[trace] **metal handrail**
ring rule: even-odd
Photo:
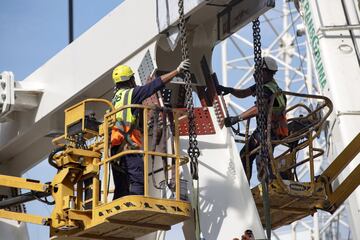
[[[271,140],[271,134],[267,135],[267,142],[271,166],[273,172],[276,176],[275,180],[282,189],[289,194],[291,194],[289,190],[282,180],[282,178],[278,169],[278,162],[282,159],[286,158],[287,155],[301,150],[309,146],[309,157],[297,163],[288,166],[286,170],[296,169],[299,166],[308,163],[310,164],[310,176],[311,180],[310,183],[311,189],[307,192],[311,193],[314,189],[315,182],[314,169],[314,159],[320,157],[325,152],[321,149],[315,148],[312,145],[313,139],[320,135],[323,125],[333,109],[332,102],[327,97],[315,95],[296,93],[283,91],[284,94],[299,97],[311,98],[323,101],[316,109],[312,110],[307,106],[305,104],[299,103],[289,107],[285,111],[286,113],[301,108],[305,109],[307,113],[304,117],[297,117],[289,119],[287,122],[302,119],[308,119],[313,121],[311,125],[308,129],[302,129],[289,135],[289,136],[279,140]],[[273,105],[276,95],[273,95],[270,100],[267,121],[267,132],[271,133],[271,121]],[[274,158],[272,146],[283,145],[289,148],[278,156]],[[250,155],[255,154],[259,151],[259,147],[256,148],[249,153],[247,149],[247,145],[245,142],[246,153],[247,162]],[[304,138],[308,140],[302,142],[292,149],[290,151],[289,145],[295,141],[299,141]],[[245,137],[245,141],[246,143],[249,137],[249,129],[250,121],[248,120],[246,124]],[[316,120],[316,114],[326,109],[324,116]]]
[[[308,130],[304,132],[293,134],[296,136],[289,136],[283,139],[279,140],[271,140],[271,135],[272,134],[268,134],[268,141],[270,161],[272,169],[276,176],[275,180],[282,189],[289,194],[292,194],[288,188],[283,181],[279,171],[277,171],[278,167],[278,162],[279,158],[275,158],[273,155],[273,151],[271,146],[280,144],[284,145],[307,137],[307,140],[301,144],[300,148],[294,150],[298,151],[306,147],[309,147],[309,157],[306,161],[302,161],[298,166],[309,162],[310,166],[310,188],[307,192],[311,195],[315,188],[314,163],[314,159],[322,155],[314,154],[313,141],[314,138],[320,135],[321,131],[321,127],[325,121],[332,111],[333,108],[332,103],[327,97],[321,96],[288,92],[283,91],[284,95],[289,95],[317,99],[325,101],[314,110],[310,112],[307,116],[302,118],[309,118],[326,107],[329,109],[324,116],[319,120],[314,123],[310,126]],[[271,99],[270,104],[268,115],[268,127],[267,131],[270,133],[271,129],[271,117],[273,106],[274,101],[276,96],[274,94]],[[292,110],[296,109],[290,107],[291,111]],[[297,106],[304,107],[299,105]],[[294,169],[296,169],[296,165]]]
[[[145,197],[149,196],[148,175],[148,166],[149,156],[154,156],[165,157],[175,159],[175,199],[180,201],[180,162],[184,163],[184,157],[180,156],[179,123],[179,117],[181,117],[182,113],[180,110],[161,108],[159,109],[172,112],[174,115],[174,154],[151,151],[148,149],[149,143],[148,124],[147,126],[148,119],[148,115],[149,111],[154,110],[158,110],[160,107],[152,106],[148,106],[137,104],[133,104],[124,106],[115,110],[105,114],[103,124],[104,144],[104,148],[103,159],[98,163],[98,167],[103,166],[104,168],[103,181],[103,203],[106,204],[107,202],[108,192],[107,187],[109,179],[108,178],[108,173],[109,163],[123,156],[130,154],[144,154],[144,195]],[[143,129],[143,149],[133,150],[126,150],[109,157],[109,134],[110,122],[117,113],[129,108],[136,109],[141,109],[143,112],[143,120],[144,124]],[[93,192],[93,196],[97,196],[99,189],[97,189],[97,192]],[[98,201],[94,201],[94,208],[98,203]]]

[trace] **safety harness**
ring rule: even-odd
[[[112,129],[111,138],[111,147],[119,146],[117,152],[119,152],[126,148],[127,149],[136,149],[140,148],[142,144],[141,139],[141,133],[138,129],[139,122],[138,111],[136,111],[137,113],[133,114],[131,108],[127,108],[117,113],[116,114],[116,121],[115,125]],[[116,92],[112,100],[112,103],[115,109],[131,104],[133,89],[120,89],[116,91]],[[119,161],[112,161],[111,163],[114,168],[118,171],[124,174],[128,175],[129,173],[122,168]]]
[[[156,108],[153,112],[152,118],[153,126],[153,134],[151,150],[155,152],[156,150],[156,146],[158,146],[160,152],[167,153],[167,138],[168,134],[167,129],[167,115],[171,113],[164,108]],[[170,190],[173,190],[173,186],[169,182],[167,157],[162,157],[162,165],[163,163],[162,169],[164,174],[165,184],[163,185],[157,185],[155,178],[155,172],[154,168],[155,164],[155,157],[156,156],[152,155],[152,169],[151,174],[152,176],[153,186],[158,189],[164,189],[166,185]],[[170,121],[170,124],[173,124],[173,121]]]
[[[142,146],[141,136],[141,132],[137,129],[138,125],[139,119],[138,115],[139,111],[134,111],[135,113],[132,112],[132,108],[127,108],[117,113],[116,114],[116,125],[112,128],[111,141],[112,146],[120,145],[121,149],[125,148],[125,146],[129,149],[136,149]],[[115,94],[113,98],[112,102],[115,108],[116,109],[131,104],[132,95],[133,91],[133,87],[132,89],[119,89]]]
[[[286,96],[283,94],[281,89],[274,80],[273,80],[268,82],[263,86],[266,88],[270,90],[275,96],[275,100],[278,103],[275,107],[273,104],[272,113],[271,123],[272,129],[272,135],[274,135],[278,138],[281,139],[289,135],[286,116],[285,112],[286,108]]]

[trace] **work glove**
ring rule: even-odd
[[[233,93],[235,89],[230,87],[226,87],[221,85],[217,85],[216,87],[217,91],[217,93],[223,95],[223,96],[229,94],[229,93]]]
[[[182,61],[179,65],[176,70],[179,72],[177,73],[180,73],[190,69],[190,59],[186,59]]]
[[[224,120],[225,127],[230,127],[238,122],[242,120],[243,119],[238,116],[234,116],[236,117],[226,117]]]

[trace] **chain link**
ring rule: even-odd
[[[263,180],[267,181],[269,176],[268,161],[268,152],[266,142],[267,136],[266,125],[267,127],[266,104],[264,94],[262,67],[263,62],[262,57],[261,43],[260,26],[260,22],[258,18],[253,21],[253,34],[254,54],[255,70],[254,77],[255,75],[257,105],[258,111],[257,126],[260,136],[260,162],[261,160],[260,166],[259,173],[260,171],[259,177]]]
[[[266,231],[267,239],[271,240],[271,219],[269,203],[269,194],[268,190],[269,176],[269,164],[268,151],[266,143],[267,139],[267,123],[266,104],[264,96],[264,81],[262,71],[262,67],[263,63],[261,47],[260,22],[258,18],[253,21],[253,36],[255,69],[256,93],[258,113],[257,126],[259,131],[260,139],[260,154],[258,174],[259,179],[261,182],[263,190],[263,204],[264,208],[265,218]]]
[[[198,180],[198,159],[200,152],[198,146],[195,122],[194,107],[192,93],[191,76],[189,71],[185,71],[185,88],[186,92],[185,96],[186,106],[188,114],[188,121],[189,143],[188,154],[190,158],[190,164],[191,172],[193,179]],[[184,10],[184,0],[179,0],[178,4],[179,10],[179,26],[181,37],[181,48],[182,60],[188,59],[189,57],[188,49],[187,44],[187,37],[185,21]]]

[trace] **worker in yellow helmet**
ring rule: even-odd
[[[285,111],[286,110],[287,100],[285,94],[283,94],[281,89],[275,81],[274,76],[278,69],[276,61],[270,57],[263,57],[262,62],[262,69],[264,92],[264,97],[267,104],[270,104],[270,99],[275,95],[272,111],[271,128],[271,139],[281,139],[288,136],[288,129]],[[238,98],[244,98],[256,95],[256,83],[250,87],[245,89],[237,89],[229,87],[225,87],[220,85],[217,86],[217,90],[223,95],[229,94],[229,93]],[[258,115],[258,107],[255,105],[237,116],[229,117],[225,119],[225,126],[230,127],[240,121],[259,116]],[[247,162],[246,153],[246,147],[243,147],[240,152],[240,156],[242,161],[243,167],[246,173],[249,183],[252,175],[252,164],[256,157],[256,154],[250,155]],[[248,153],[249,153],[258,147],[260,143],[260,136],[258,128],[252,133],[248,142]],[[269,166],[270,178],[274,177]],[[258,166],[262,164],[262,162],[257,162]],[[262,173],[257,175],[261,178]],[[264,168],[257,167],[261,170]],[[267,111],[266,116],[267,118]]]
[[[134,73],[130,67],[125,65],[120,65],[114,68],[112,75],[113,80],[115,84],[115,93],[112,102],[116,109],[126,105],[135,104],[141,104],[144,100],[163,88],[169,81],[178,74],[190,68],[190,62],[188,59],[181,62],[177,68],[169,73],[165,74],[142,86],[136,86],[135,81]],[[114,199],[127,195],[143,195],[144,191],[143,160],[143,156],[139,154],[128,154],[113,162],[112,167],[114,183],[115,184]],[[116,114],[116,123],[112,130],[111,137],[111,154],[114,155],[125,149],[140,149],[142,146],[142,134],[140,130],[136,128],[137,116],[136,109],[127,108],[127,109]]]

